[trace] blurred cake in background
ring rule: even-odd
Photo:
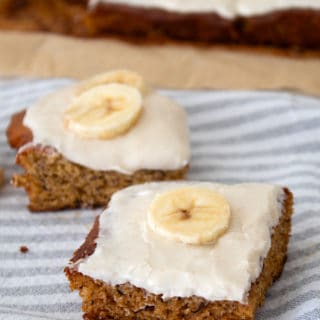
[[[40,31],[47,31],[85,37],[120,36],[128,40],[148,42],[161,42],[169,40],[197,43],[222,44],[237,44],[253,46],[267,46],[287,48],[312,49],[320,49],[320,0],[314,0],[198,0],[74,0],[1,0],[0,5],[0,28],[9,30]]]

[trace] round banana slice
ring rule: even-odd
[[[135,72],[129,70],[121,69],[117,70],[111,71],[97,75],[91,78],[80,83],[77,88],[76,94],[80,94],[94,87],[101,85],[115,83],[121,84],[125,84],[133,87],[137,89],[144,95],[148,92],[148,88],[142,76]]]
[[[136,88],[122,84],[110,84],[106,85],[102,85],[92,88],[75,98],[74,102],[67,108],[64,114],[64,123],[65,127],[82,137],[86,138],[109,139],[124,133],[134,125],[138,118],[142,110],[142,99],[141,94]]]
[[[229,205],[223,196],[209,189],[193,187],[186,187],[169,191],[158,195],[153,201],[150,206],[147,219],[149,227],[156,233],[167,238],[189,244],[213,244],[228,229],[230,221],[230,209]]]

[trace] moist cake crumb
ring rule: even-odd
[[[20,252],[24,254],[28,252],[29,250],[29,248],[27,246],[23,245],[24,246],[20,246]]]

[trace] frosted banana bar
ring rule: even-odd
[[[78,290],[83,300],[84,319],[175,319],[253,320],[257,309],[263,302],[267,290],[280,275],[285,261],[291,226],[291,217],[293,210],[293,196],[289,190],[280,186],[264,184],[246,184],[228,185],[200,182],[158,182],[129,187],[114,194],[105,211],[97,218],[93,227],[82,246],[76,251],[65,270],[72,290]]]
[[[161,95],[155,90],[137,73],[127,70],[113,70],[99,75],[59,90],[42,98],[26,110],[13,116],[7,131],[8,141],[11,146],[18,149],[16,162],[24,168],[25,172],[14,176],[13,181],[15,186],[25,188],[29,196],[29,208],[33,211],[58,210],[68,208],[105,206],[113,192],[133,184],[154,181],[183,179],[187,171],[190,157],[188,128],[186,115],[182,107],[169,98]]]

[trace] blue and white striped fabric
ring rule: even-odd
[[[288,259],[283,275],[268,293],[264,307],[260,309],[257,316],[257,320],[320,320],[320,100],[291,93],[272,92],[178,91],[163,91],[168,95],[175,99],[185,107],[189,115],[192,145],[192,161],[189,179],[206,180],[229,183],[249,181],[276,183],[289,186],[295,195],[295,214],[293,220],[293,234],[290,242]],[[63,273],[63,269],[72,253],[81,243],[88,231],[94,218],[100,211],[76,210],[51,214],[30,214],[26,209],[27,198],[23,191],[14,189],[9,183],[10,176],[19,168],[14,166],[14,152],[9,149],[6,143],[5,128],[12,113],[26,107],[40,96],[69,83],[66,79],[37,80],[3,79],[0,83],[0,166],[5,169],[6,183],[0,192],[0,319],[12,320],[59,319],[69,320],[81,318],[81,301],[76,293],[71,293]],[[27,245],[30,251],[25,254],[19,252],[20,245]]]

